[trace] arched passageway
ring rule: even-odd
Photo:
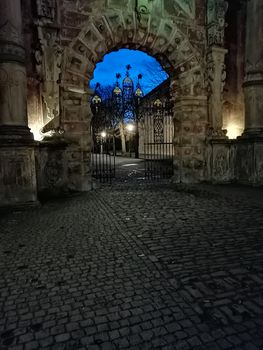
[[[143,176],[149,180],[173,177],[174,148],[173,143],[174,136],[173,113],[172,102],[170,96],[170,80],[168,75],[157,60],[141,51],[123,49],[106,55],[101,63],[96,66],[93,80],[89,83],[94,90],[91,100],[91,109],[93,116],[91,122],[92,143],[91,147],[92,159],[92,176],[102,182],[111,182],[113,178],[119,177],[119,171],[124,176],[125,162],[131,171],[127,171],[127,178],[131,179],[129,174],[138,172],[131,166],[138,167],[142,162],[130,162],[131,158],[143,160],[144,172]]]

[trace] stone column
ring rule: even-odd
[[[223,123],[223,89],[226,76],[225,67],[225,56],[228,50],[218,47],[214,46],[209,49],[208,55],[208,67],[209,89],[209,97],[208,101],[209,107],[209,123],[212,130],[212,136],[217,138],[220,137],[225,137],[225,133],[222,131]]]
[[[27,124],[26,91],[25,51],[23,46],[22,31],[21,0],[1,0],[0,3],[0,106],[0,206],[12,205],[23,202],[31,202],[36,200],[35,164],[33,135],[31,134]]]
[[[0,5],[0,11],[1,15],[0,20],[0,94],[0,132],[2,135],[4,130],[8,135],[8,130],[13,130],[15,135],[17,135],[19,129],[21,133],[30,133],[27,124],[26,95],[26,82],[25,59],[25,52],[22,39],[22,28],[21,7],[20,0],[15,0],[11,1],[7,0],[1,0]],[[32,135],[27,135],[27,137],[32,137]]]
[[[263,185],[263,48],[262,44],[263,40],[263,25],[262,21],[263,11],[263,5],[262,0],[247,0],[246,46],[244,91],[245,99],[245,129],[243,134],[237,141],[236,168],[237,180],[242,183],[256,185]]]
[[[245,105],[245,129],[244,136],[263,136],[263,44],[263,4],[262,0],[247,0],[247,21],[246,25],[247,29],[246,38],[246,46],[245,79],[244,83]]]
[[[197,183],[204,180],[205,162],[205,143],[207,119],[207,96],[204,95],[203,71],[197,67],[195,74],[191,71],[185,72],[179,75],[171,84],[171,92],[174,105],[174,174],[173,181],[176,183]]]

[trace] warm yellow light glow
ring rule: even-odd
[[[128,130],[126,131],[132,132],[134,129],[134,125],[132,124],[127,124],[126,129]]]
[[[234,124],[230,124],[226,126],[227,132],[227,136],[231,139],[235,139],[242,134],[242,130],[239,125]]]
[[[42,133],[41,134],[41,130],[43,126],[38,124],[35,124],[30,126],[31,130],[31,132],[32,132],[34,136],[34,140],[39,141],[41,141],[43,138],[44,137]]]
[[[101,133],[101,137],[104,138],[106,138],[106,134],[107,135],[105,131],[102,131]]]

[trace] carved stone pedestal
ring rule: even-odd
[[[1,126],[0,129],[0,206],[3,207],[21,205],[30,205],[36,203],[37,199],[37,189],[35,171],[35,143],[28,128],[22,127],[19,128],[10,126]]]
[[[236,149],[235,146],[235,142],[226,138],[219,138],[217,139],[211,139],[208,141],[207,154],[207,170],[208,174],[207,179],[213,183],[221,184],[234,182],[235,178],[235,174],[234,169]]]
[[[263,186],[263,135],[260,137],[240,137],[236,142],[237,151],[236,158],[236,173],[238,182],[240,183],[257,186]]]
[[[40,141],[38,149],[36,153],[36,168],[38,188],[38,192],[41,197],[46,196],[44,197],[56,196],[68,192],[68,168],[67,155],[66,150],[68,145],[63,139],[59,140],[54,139],[49,141],[41,142]]]

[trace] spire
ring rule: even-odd
[[[118,97],[122,95],[122,91],[119,85],[119,79],[121,78],[121,74],[119,73],[117,73],[116,76],[116,81],[115,86],[113,90],[113,95],[114,97]]]
[[[140,98],[144,96],[142,95],[144,95],[141,87],[140,80],[141,80],[143,76],[142,74],[138,74],[137,78],[138,78],[136,87],[135,94],[136,97],[140,97]]]

